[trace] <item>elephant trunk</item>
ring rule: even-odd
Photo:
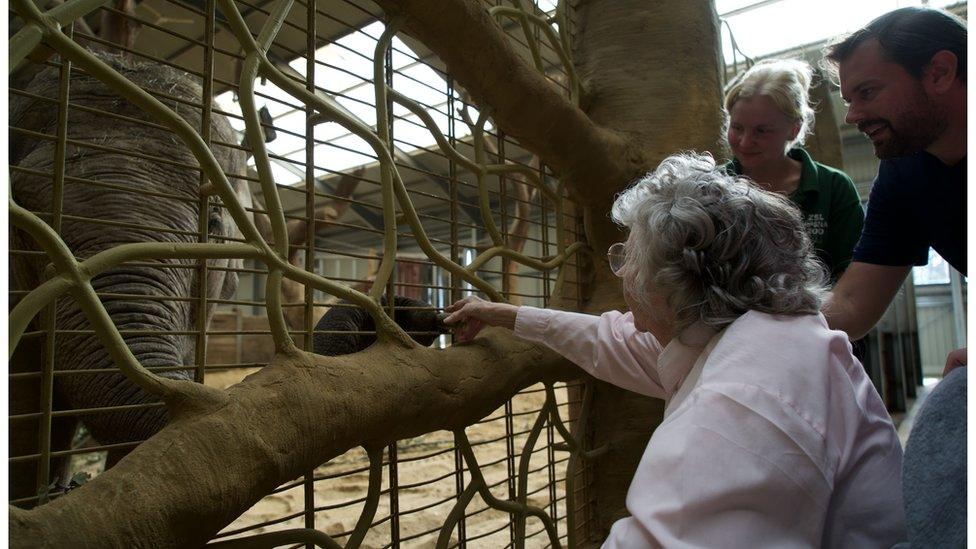
[[[143,440],[158,432],[168,421],[166,409],[162,405],[144,406],[160,400],[145,392],[117,370],[102,341],[94,334],[86,317],[71,300],[63,300],[59,308],[57,328],[63,332],[57,335],[56,364],[72,372],[61,374],[58,386],[58,399],[72,409],[100,408],[126,405],[125,409],[117,411],[95,412],[81,416],[93,437],[102,445]],[[170,368],[184,365],[192,360],[192,337],[177,332],[193,325],[189,319],[191,308],[187,301],[160,299],[169,296],[188,296],[189,276],[186,268],[170,268],[121,267],[93,279],[92,284],[102,298],[102,302],[135,358],[146,368]],[[159,371],[160,375],[175,379],[192,379],[190,369]]]

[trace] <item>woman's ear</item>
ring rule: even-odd
[[[791,141],[796,139],[802,126],[802,122],[799,121],[794,123],[791,129],[790,136]]]

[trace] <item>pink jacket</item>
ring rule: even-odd
[[[636,471],[626,499],[631,516],[615,522],[603,547],[888,547],[906,539],[900,477],[902,449],[886,409],[842,332],[829,330],[822,315],[775,316],[750,310],[719,333],[701,323],[690,328],[663,348],[651,334],[636,331],[631,313],[609,312],[599,316],[520,307],[515,330],[520,337],[546,344],[597,378],[629,390],[667,401],[664,419],[653,434]]]

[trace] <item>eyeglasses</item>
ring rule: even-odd
[[[619,242],[610,246],[608,250],[607,255],[611,271],[617,276],[622,276],[622,270],[626,261],[626,252],[625,243]]]

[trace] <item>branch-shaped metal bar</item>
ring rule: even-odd
[[[554,396],[547,391],[545,401],[527,437],[520,454],[517,481],[516,499],[519,504],[525,505],[527,500],[527,490],[529,466],[536,443],[549,415],[549,407],[555,403]],[[524,547],[526,520],[525,512],[516,515],[515,530],[515,549],[520,549]]]
[[[495,509],[510,513],[534,515],[543,522],[550,540],[551,547],[561,547],[552,519],[540,508],[522,503],[499,499],[492,494],[482,474],[475,455],[463,429],[454,431],[455,444],[461,451],[465,462],[472,477],[472,482],[476,481],[480,484],[479,493],[486,504]]]
[[[104,346],[123,374],[148,393],[166,398],[181,392],[181,382],[160,377],[152,373],[141,365],[124,341],[85,275],[69,250],[53,229],[36,216],[14,202],[12,196],[8,199],[10,219],[13,224],[31,235],[48,255],[56,268],[69,278],[67,286]],[[14,330],[8,358],[12,356],[13,351],[31,317],[24,321],[23,316],[11,324],[10,330]],[[36,300],[30,302],[30,306],[36,305]]]
[[[531,25],[522,6],[518,0],[511,0],[514,9],[518,11],[520,15],[516,17],[520,24],[535,65],[538,71],[543,72],[544,66],[538,45],[531,31]]]
[[[70,22],[83,17],[109,2],[109,0],[82,0],[75,2],[66,2],[58,5],[50,9],[46,14],[54,19],[61,27],[67,26]]]
[[[289,242],[283,210],[274,180],[255,101],[254,90],[261,57],[266,56],[269,47],[293,4],[293,0],[282,0],[273,9],[260,32],[256,41],[252,39],[247,45],[249,49],[245,59],[239,82],[239,100],[245,123],[245,130],[254,155],[255,164],[270,220],[277,255],[287,261]],[[266,298],[270,329],[277,350],[292,350],[296,348],[288,330],[280,303],[281,297],[281,271],[275,266],[270,264],[266,293]]]
[[[431,133],[442,152],[454,161],[461,165],[466,169],[474,173],[485,170],[484,168],[473,161],[462,155],[453,147],[450,144],[430,115],[421,105],[392,88],[388,88],[389,93],[394,101],[405,107],[409,110],[421,120],[425,126]]]
[[[26,330],[31,320],[45,307],[49,304],[58,296],[63,294],[71,289],[72,282],[66,278],[58,277],[47,281],[41,286],[25,295],[11,311],[8,316],[8,360],[12,358],[20,339]]]
[[[512,163],[504,164],[488,164],[483,167],[487,174],[519,173],[527,178],[529,184],[538,189],[548,198],[553,201],[557,201],[559,197],[556,192],[542,182],[534,169],[528,166]]]
[[[395,188],[397,198],[403,210],[404,217],[414,234],[419,246],[434,262],[482,291],[493,301],[504,301],[503,297],[493,286],[444,256],[434,248],[422,226],[416,211],[401,180],[397,177]]]
[[[564,224],[562,204],[563,182],[559,181],[556,192],[538,178],[536,172],[527,166],[516,164],[498,164],[485,167],[489,173],[502,173],[515,172],[524,175],[524,179],[544,193],[554,203],[555,216],[557,257],[568,258],[569,255],[582,247],[581,243],[577,242],[570,246],[573,250],[568,252],[562,239]],[[564,271],[560,270],[554,290],[561,290]]]
[[[568,543],[568,547],[576,547],[575,490],[575,472],[577,464],[581,461],[595,458],[609,451],[609,444],[605,444],[598,448],[586,451],[582,442],[574,438],[562,421],[556,404],[553,384],[545,381],[546,395],[546,404],[551,422],[555,427],[565,442],[565,447],[570,453],[566,477],[566,512]],[[577,420],[579,424],[584,425],[588,424],[589,409],[592,398],[593,383],[586,383],[582,400],[582,405]]]
[[[260,534],[251,536],[206,544],[206,548],[233,549],[264,549],[292,544],[298,544],[302,545],[310,543],[324,549],[342,549],[342,546],[332,539],[328,534],[314,529],[300,528]]]
[[[262,55],[260,73],[286,92],[321,111],[367,142],[373,149],[380,161],[394,167],[392,171],[397,201],[403,210],[404,217],[414,234],[421,249],[437,264],[484,292],[494,301],[501,301],[502,297],[496,289],[482,279],[469,273],[461,266],[447,258],[435,249],[426,234],[385,144],[368,128],[331,107],[325,102],[283,74]],[[248,29],[232,0],[218,0],[226,13],[234,33],[242,41],[248,40],[252,42]],[[357,299],[356,304],[366,308],[377,322],[377,331],[381,337],[396,337],[390,334],[403,333],[390,318],[377,317],[374,312],[378,307],[372,307]]]
[[[563,234],[564,221],[562,213],[562,194],[563,184],[561,180],[558,184],[556,192],[543,182],[539,177],[535,170],[528,166],[512,163],[510,164],[494,164],[485,166],[487,173],[492,174],[519,173],[523,177],[525,182],[538,189],[553,203],[556,220],[555,218],[556,231],[559,236]],[[558,252],[562,252],[565,247],[565,243],[558,237],[556,243]]]
[[[45,13],[41,20],[25,20],[25,26],[8,40],[8,74],[12,74],[20,68],[20,64],[42,41],[45,35],[46,29],[55,27],[59,30],[74,20],[85,15],[107,3],[112,0],[79,0],[58,5]]]
[[[20,64],[42,41],[44,34],[42,27],[33,23],[29,23],[9,39],[8,46],[8,75],[12,74],[16,71],[20,69]]]
[[[334,120],[366,140],[376,151],[376,144],[383,148],[370,129],[329,105],[280,73],[267,58],[266,52],[252,37],[248,27],[233,1],[221,0],[231,30],[247,51],[249,61],[253,60],[254,73],[250,79],[252,92],[254,76],[259,72],[268,77],[280,88],[314,106],[325,115],[322,121]],[[281,265],[275,265],[291,278],[306,281],[314,281],[311,285],[348,300],[364,308],[374,319],[381,337],[388,337],[408,347],[415,344],[384,312],[377,301],[351,288],[344,287],[290,265],[286,261]],[[277,20],[279,27],[287,13],[283,8],[287,1],[280,3],[268,21]],[[255,159],[259,150],[266,151],[263,138],[259,134],[247,140],[255,144]],[[263,191],[265,196],[277,198],[277,189],[272,185]],[[288,243],[286,238],[275,236],[275,241]],[[255,117],[257,111],[251,103],[251,112]],[[307,96],[316,99],[310,103]],[[279,299],[275,296],[268,295],[272,299]],[[270,164],[267,170],[270,177]]]
[[[466,509],[474,497],[483,487],[483,478],[478,478],[471,481],[463,491],[455,504],[451,510],[440,530],[436,544],[436,549],[447,549],[451,539],[451,535],[456,525],[463,517]]]
[[[534,258],[523,253],[515,251],[503,246],[495,246],[486,250],[477,256],[466,268],[473,272],[480,268],[488,261],[499,256],[504,257],[538,270],[547,271],[560,266],[572,255],[585,247],[584,242],[575,242],[564,250],[563,252],[546,260]]]
[[[264,259],[270,269],[279,268],[288,263],[270,248],[260,235],[251,218],[238,201],[230,184],[209,148],[196,131],[182,118],[148,93],[133,84],[120,74],[65,36],[57,24],[48,24],[45,28],[44,39],[54,48],[108,86],[161,122],[180,137],[197,160],[216,191],[247,240],[263,248]],[[273,326],[278,325],[276,341],[280,349],[294,352],[295,348],[287,333],[280,307],[269,306],[268,313]],[[50,23],[52,19],[27,0],[13,0],[12,5],[24,19],[39,24]],[[76,0],[59,6],[66,15],[77,15],[77,5],[88,0]],[[261,38],[268,42],[273,36],[274,26],[273,21],[266,28]],[[273,305],[278,296],[270,296],[269,305]],[[249,33],[247,37],[255,48],[254,42]]]
[[[279,535],[261,534],[209,544],[207,547],[219,547],[227,549],[255,549],[280,546],[287,543],[308,542],[330,549],[358,549],[366,536],[374,518],[382,492],[383,448],[367,450],[370,466],[367,496],[364,502],[364,506],[356,525],[344,547],[337,542],[327,533],[312,529],[295,529],[272,533]]]
[[[356,525],[344,549],[357,549],[362,543],[375,516],[382,490],[383,447],[374,449],[366,449],[370,464],[367,495],[364,506]]]
[[[368,295],[377,300],[384,293],[394,269],[397,249],[397,223],[394,203],[395,197],[393,182],[395,168],[391,158],[389,163],[380,161],[381,195],[384,222],[383,255],[372,287]],[[376,44],[373,61],[374,91],[376,114],[376,124],[379,140],[392,150],[393,145],[390,133],[391,122],[389,117],[386,93],[386,84],[385,63],[386,53],[402,19],[394,18],[388,24]]]
[[[531,22],[542,29],[554,50],[559,57],[564,69],[570,78],[571,99],[575,104],[578,100],[580,83],[569,55],[568,51],[547,20],[534,14],[529,14],[518,8],[506,6],[492,6],[488,11],[494,17],[507,16],[520,21],[524,26]],[[560,32],[566,32],[561,27]]]
[[[604,182],[629,181],[646,169],[645,144],[601,126],[586,114],[545,76],[541,74],[512,47],[508,36],[480,0],[374,0],[381,8],[407,16],[404,31],[425,45],[445,63],[458,85],[463,86],[480,105],[492,107],[494,125],[544,160],[556,175],[570,185],[570,191],[583,202],[602,206],[608,199]],[[482,65],[470,61],[484,56],[489,51],[492,67],[504,67],[505,79],[499,82],[497,71],[486,71]],[[517,88],[521,93],[510,93]],[[430,16],[434,9],[437,17]]]
[[[394,192],[404,212],[404,216],[415,236],[421,249],[436,263],[482,290],[494,301],[502,301],[502,296],[492,286],[461,266],[440,254],[432,245],[422,226],[404,185],[391,159],[388,170],[383,170],[383,175],[390,173],[394,176],[395,182]],[[385,142],[389,142],[388,126],[391,122],[387,111],[386,96],[387,88],[379,54],[386,51],[387,44],[377,43],[377,55],[374,59],[374,84],[376,92],[377,122],[381,138]],[[382,37],[388,41],[392,39],[393,33],[385,32]],[[396,18],[393,32],[401,20]]]
[[[574,438],[566,427],[559,414],[558,409],[555,405],[554,386],[550,383],[546,383],[547,402],[549,416],[551,421],[564,440],[571,453],[576,454],[585,459],[589,459],[597,457],[606,453],[609,449],[609,445],[606,444],[595,449],[587,451],[583,447],[582,443]],[[588,416],[588,396],[584,396],[579,421],[583,424]],[[592,392],[592,385],[587,385],[585,391]],[[553,404],[549,406],[550,398]]]
[[[199,163],[229,212],[247,240],[261,245],[265,242],[260,236],[250,216],[237,200],[229,181],[207,145],[195,130],[186,121],[147,92],[137,86],[62,33],[58,26],[45,27],[45,42],[74,63],[134,104],[172,131],[181,139]],[[45,17],[30,0],[11,0],[11,6],[26,20],[42,23]],[[73,0],[61,6],[67,7],[86,0]],[[267,252],[272,251],[264,245]]]
[[[490,201],[484,179],[485,175],[484,167],[486,163],[484,139],[484,128],[491,109],[484,109],[479,112],[478,119],[472,127],[472,137],[475,155],[475,162],[482,167],[476,174],[476,180],[478,191],[478,201],[483,223],[492,241],[493,245],[498,246],[504,245],[504,238],[495,223],[490,206]]]
[[[417,103],[391,88],[390,92],[394,100],[409,110],[420,119],[433,136],[440,149],[447,155],[470,171],[477,175],[486,174],[498,174],[514,172],[521,174],[528,179],[527,183],[538,189],[554,202],[556,208],[559,208],[559,194],[539,180],[538,175],[532,168],[515,163],[497,164],[486,164],[473,161],[462,155],[453,147],[449,143],[428,112]],[[482,139],[475,138],[476,155],[479,145],[484,155],[483,126],[484,120],[480,115],[478,122],[471,124],[472,136],[481,135]],[[562,221],[560,216],[557,220],[557,232],[561,232],[558,224]]]
[[[8,316],[8,336],[9,352],[11,356],[28,325],[40,310],[71,289],[78,279],[86,284],[94,277],[109,269],[128,261],[155,259],[236,259],[240,258],[261,259],[263,254],[253,246],[245,243],[130,243],[119,245],[103,251],[71,268],[61,270],[61,273],[42,284],[27,294],[11,311]]]
[[[557,0],[555,18],[559,28],[559,36],[562,43],[562,47],[569,57],[570,65],[573,65],[571,55],[572,49],[570,41],[570,34],[568,31],[569,25],[568,12],[565,0]],[[575,101],[578,105],[580,88],[578,80],[574,89],[576,93]]]
[[[371,145],[382,163],[385,159],[392,166],[392,159],[376,135],[366,126],[336,109],[283,74],[269,61],[266,54],[252,36],[248,27],[233,0],[219,0],[230,29],[249,56],[253,54],[258,72],[286,92],[312,106],[324,115],[322,121],[330,120],[339,123]],[[382,309],[377,301],[362,293],[292,266],[285,258],[275,255],[267,266],[281,269],[283,275],[309,284],[316,288],[348,300],[365,309],[373,318],[377,327],[378,337],[395,341],[409,348],[416,345]],[[275,19],[283,21],[285,9],[275,9]],[[262,138],[259,134],[253,141],[256,148],[264,147]],[[272,185],[270,194],[266,189],[265,196],[277,195],[277,191]]]
[[[394,101],[404,106],[419,118],[431,133],[442,151],[477,176],[479,183],[479,194],[485,226],[495,228],[490,211],[484,211],[484,201],[487,197],[483,183],[483,173],[496,173],[517,172],[527,177],[529,184],[539,189],[549,198],[555,202],[557,234],[563,234],[562,227],[563,220],[560,196],[539,180],[537,174],[530,168],[516,164],[498,164],[484,165],[468,159],[451,146],[430,115],[417,103],[391,88],[390,92]],[[473,274],[491,259],[497,256],[506,257],[514,261],[538,270],[548,270],[560,266],[569,256],[586,246],[581,242],[576,242],[565,249],[561,238],[557,239],[557,249],[560,253],[552,259],[545,261],[517,252],[497,243],[494,236],[493,241],[496,245],[477,256],[465,269]]]

